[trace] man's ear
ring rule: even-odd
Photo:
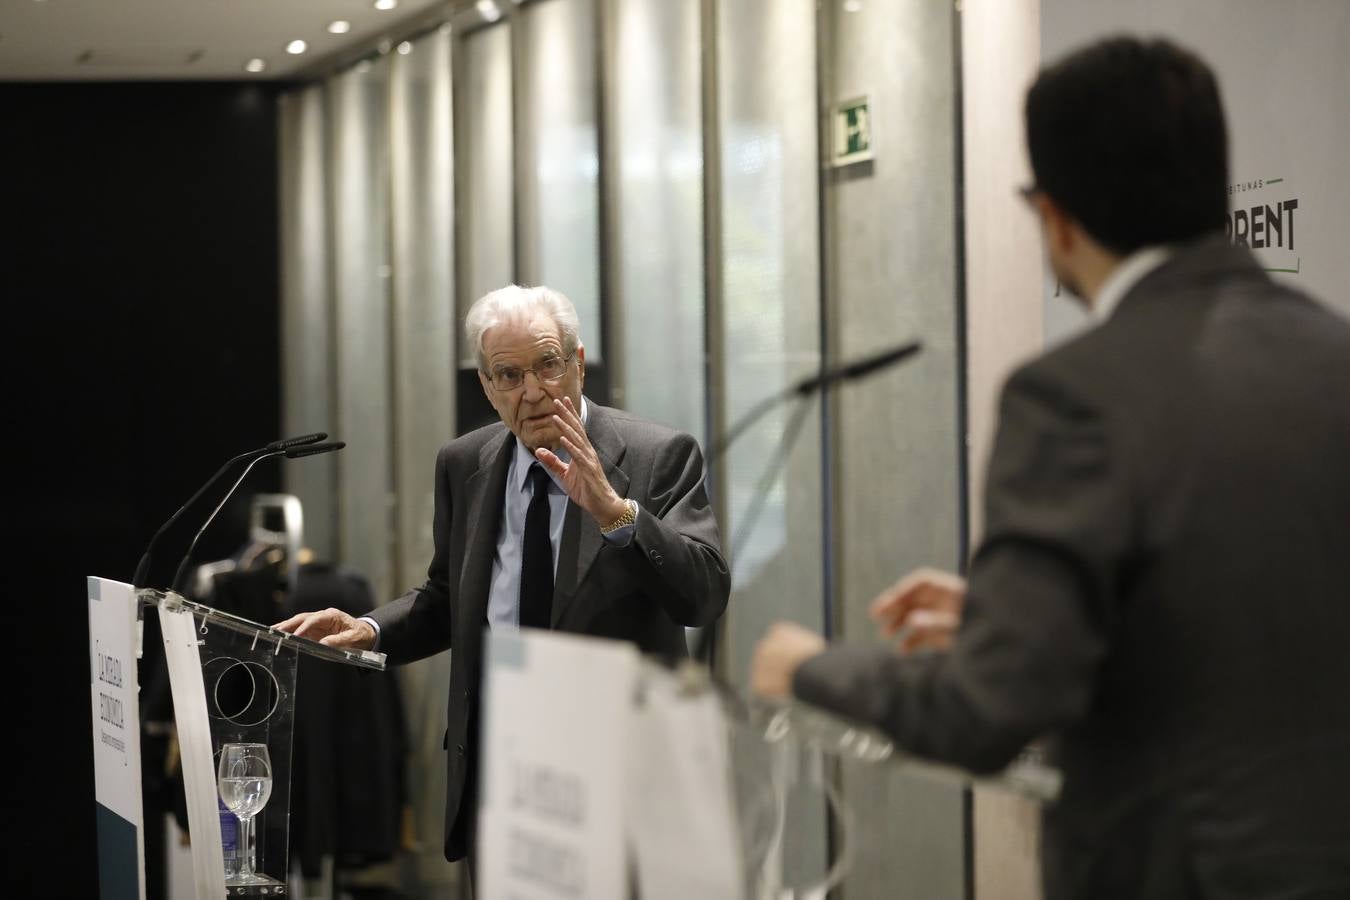
[[[490,403],[493,401],[493,394],[491,388],[491,383],[481,369],[478,369],[477,372],[479,379],[485,394]]]
[[[585,350],[583,344],[578,343],[575,353],[576,353],[579,375],[579,385],[584,387],[585,365]]]
[[[1078,242],[1078,223],[1049,196],[1043,193],[1037,196],[1037,201],[1045,226],[1046,239],[1061,256],[1071,253]]]

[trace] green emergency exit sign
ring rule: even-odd
[[[873,141],[869,97],[863,96],[845,101],[836,105],[833,114],[833,165],[838,166],[873,159]]]

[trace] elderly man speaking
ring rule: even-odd
[[[724,611],[731,585],[714,517],[703,485],[704,465],[698,445],[691,436],[588,401],[583,395],[586,355],[575,309],[565,296],[547,288],[510,286],[485,295],[468,312],[465,329],[477,350],[481,385],[501,421],[459,437],[442,448],[437,458],[433,555],[426,582],[361,620],[332,609],[295,616],[277,627],[338,647],[382,650],[393,663],[407,663],[452,648],[446,743],[448,762],[445,853],[451,861],[473,854],[477,795],[477,733],[484,629],[544,628],[632,641],[643,652],[668,656],[686,655],[684,626],[707,626]]]

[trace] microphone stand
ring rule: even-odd
[[[780,392],[761,400],[737,420],[711,448],[705,465],[708,470],[727,453],[736,440],[768,412],[783,403],[795,399],[796,405],[772,455],[767,462],[746,508],[745,516],[733,534],[730,548],[732,561],[739,559],[777,479],[791,453],[809,410],[808,401],[820,392],[842,382],[858,379],[898,363],[921,352],[922,343],[916,340],[836,367],[802,379]],[[700,630],[693,651],[694,658],[706,663],[710,673],[720,619]]]

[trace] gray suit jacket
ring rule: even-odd
[[[900,657],[885,645],[834,648],[800,669],[793,688],[800,697],[878,725],[915,753],[984,771],[1002,767],[1028,742],[1043,735],[1066,778],[1062,800],[1045,810],[1041,865],[1047,898],[1350,898],[1350,324],[1293,290],[1273,283],[1246,250],[1209,240],[1182,251],[1139,282],[1105,323],[1019,369],[1005,387],[988,483],[986,535],[972,562],[964,621],[951,652]]]
[[[597,524],[574,504],[568,503],[560,542],[551,625],[557,630],[632,641],[644,652],[670,657],[687,656],[684,626],[707,626],[724,611],[730,588],[729,571],[719,549],[721,539],[703,484],[703,459],[692,436],[589,402],[587,432],[618,495],[636,500],[641,508],[632,542],[624,548],[606,543]],[[476,798],[478,701],[492,562],[499,532],[507,471],[516,440],[502,423],[496,423],[455,439],[441,450],[437,459],[433,558],[426,583],[373,613],[380,627],[380,647],[393,663],[406,663],[452,648],[446,743],[448,755],[446,854],[450,860],[462,858],[472,846]]]

